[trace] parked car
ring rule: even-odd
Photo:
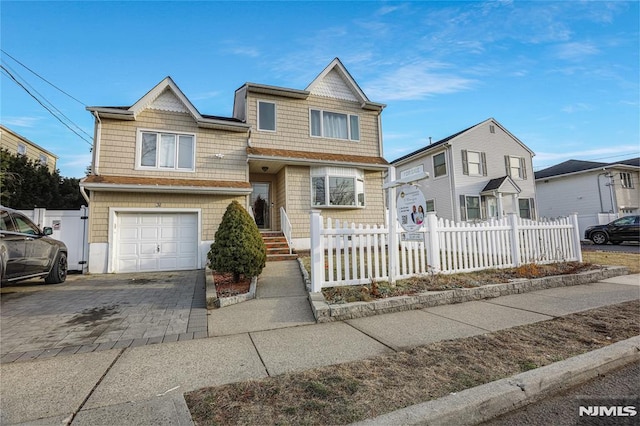
[[[595,244],[605,244],[610,241],[613,244],[619,244],[624,241],[640,241],[640,218],[639,214],[634,216],[626,216],[615,220],[605,225],[597,225],[588,227],[585,231],[585,239],[589,239]]]
[[[49,226],[41,230],[27,217],[16,210],[0,206],[0,280],[1,284],[32,278],[44,277],[45,283],[52,284],[65,282],[67,274],[67,248],[64,243],[49,237],[53,231]]]

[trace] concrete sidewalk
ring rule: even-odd
[[[176,425],[191,424],[191,419],[182,395],[186,392],[205,387],[265,377],[367,358],[437,341],[475,335],[535,322],[584,310],[640,298],[640,275],[623,276],[587,285],[552,289],[479,301],[315,325],[304,291],[304,286],[296,262],[278,262],[282,265],[269,263],[258,285],[258,299],[211,312],[209,322],[210,338],[112,350],[0,365],[2,388],[1,424],[61,424],[65,419],[74,425],[97,424],[141,425],[156,424]]]

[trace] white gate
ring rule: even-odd
[[[84,206],[77,210],[47,210],[42,208],[38,208],[33,210],[19,210],[28,217],[41,228],[47,227],[51,227],[53,230],[52,238],[62,241],[66,244],[68,251],[68,267],[69,271],[73,271],[86,272],[88,253],[88,208]]]

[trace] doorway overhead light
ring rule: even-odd
[[[267,172],[269,168],[270,167],[264,166],[263,165],[262,170],[263,172]]]

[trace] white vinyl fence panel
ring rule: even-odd
[[[22,210],[20,211],[28,217],[41,228],[47,227],[51,227],[53,230],[52,238],[62,241],[66,244],[68,251],[68,267],[69,271],[79,271],[84,273],[87,267],[88,251],[88,208],[84,206],[77,210],[48,210],[40,208],[32,210]]]

